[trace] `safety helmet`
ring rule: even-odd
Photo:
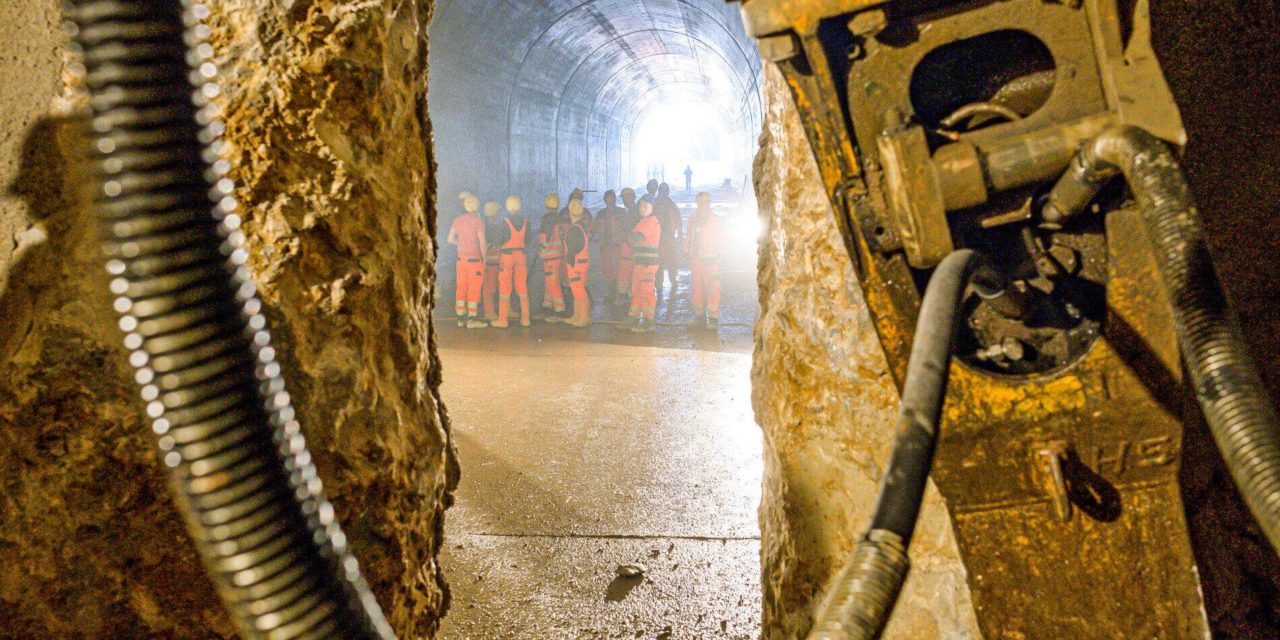
[[[516,213],[520,211],[522,206],[521,198],[513,195],[507,198],[505,203],[507,212]]]
[[[545,207],[549,209],[554,209],[558,210],[560,206],[560,197],[556,194],[548,194],[544,200]]]
[[[490,201],[485,204],[485,212],[487,216],[494,216],[498,214],[501,210],[499,203],[495,201]]]
[[[470,213],[474,213],[478,211],[480,206],[480,201],[474,194],[467,194],[462,198],[464,210]]]

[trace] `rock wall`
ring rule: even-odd
[[[323,478],[368,576],[402,638],[432,636],[449,598],[436,559],[443,513],[458,474],[437,389],[440,373],[430,321],[434,278],[434,171],[426,106],[427,38],[432,0],[370,2],[350,0],[227,0],[212,4],[214,39],[223,72],[229,158],[235,163],[254,269],[273,321],[273,334]],[[227,638],[233,635],[167,496],[111,315],[89,215],[77,194],[72,159],[77,139],[66,97],[57,0],[9,0],[0,7],[0,114],[0,411],[0,619],[3,638]]]
[[[756,190],[767,229],[760,251],[760,319],[757,324],[752,403],[765,436],[765,476],[761,512],[765,639],[802,638],[809,628],[815,596],[846,562],[871,513],[896,426],[897,394],[840,235],[792,98],[777,68],[766,64],[765,85],[766,121],[755,169]],[[947,513],[935,489],[930,487],[911,552],[913,566],[899,606],[884,636],[890,639],[979,638],[965,577]]]

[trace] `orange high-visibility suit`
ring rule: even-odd
[[[656,299],[655,282],[659,264],[659,249],[662,238],[662,225],[656,216],[650,215],[641,218],[633,230],[631,237],[631,244],[634,264],[632,276],[630,318],[635,319],[643,318],[652,321],[656,314]]]
[[[543,307],[552,307],[558,313],[565,311],[565,304],[561,287],[560,272],[562,268],[564,249],[558,212],[549,210],[542,220],[539,235],[539,255],[543,262],[545,283]]]
[[[590,268],[589,247],[590,243],[585,221],[581,218],[578,222],[570,222],[565,225],[565,240],[567,251],[566,267],[575,307],[575,315],[579,314],[584,309],[588,309],[590,304],[587,289]]]
[[[509,237],[500,249],[501,255],[499,316],[496,326],[507,327],[510,310],[510,299],[513,289],[519,297],[522,326],[530,326],[530,309],[527,286],[527,264],[525,254],[526,237],[529,225],[525,217],[513,216],[503,220],[508,227]]]
[[[689,220],[689,231],[685,236],[685,250],[690,259],[691,267],[692,302],[691,309],[695,317],[700,317],[705,313],[714,322],[719,322],[721,289],[720,272],[721,221],[719,217],[709,211],[698,211]]]
[[[457,282],[455,300],[455,312],[457,316],[474,318],[478,315],[484,276],[484,259],[485,237],[484,223],[481,218],[473,213],[465,213],[454,220],[449,233],[449,240],[457,245],[459,257],[456,266]]]

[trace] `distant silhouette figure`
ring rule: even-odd
[[[693,171],[691,166],[687,166],[684,172],[685,179],[686,183],[686,191],[692,191],[692,181]]]

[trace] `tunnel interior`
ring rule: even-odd
[[[688,165],[695,169],[695,182],[721,184],[726,178],[739,187],[748,175],[762,119],[761,62],[754,42],[745,33],[736,5],[706,0],[444,0],[438,3],[431,31],[430,102],[436,143],[440,193],[450,194],[464,190],[517,196],[539,203],[543,194],[581,188],[589,192],[587,203],[597,202],[604,190],[643,184],[654,172],[675,186]],[[664,151],[690,158],[684,165],[662,167]],[[694,136],[701,144],[688,146],[690,124],[707,123]],[[688,154],[672,148],[681,146],[701,147]]]

